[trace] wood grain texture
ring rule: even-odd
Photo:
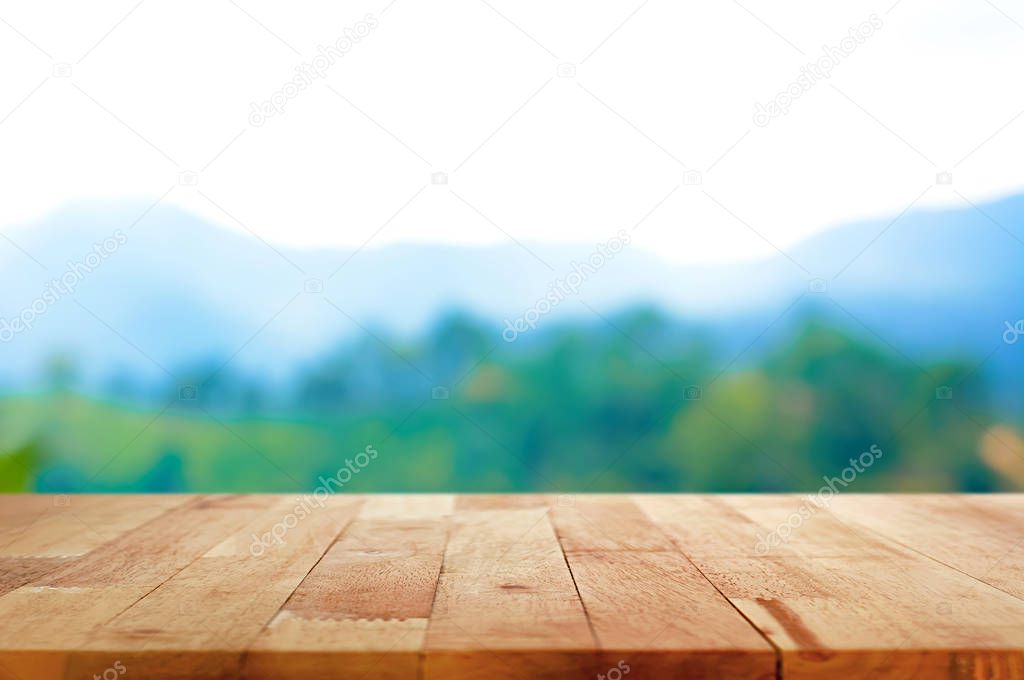
[[[515,509],[458,510],[455,514],[427,632],[424,678],[511,678],[540,674],[546,677],[593,677],[597,650],[588,621],[549,518],[547,507],[525,508],[513,497],[508,504]],[[490,502],[487,507],[501,507]]]
[[[104,677],[241,679],[600,678],[879,678],[1024,680],[1024,496],[837,496],[825,500],[776,495],[431,495],[339,495],[321,499],[276,495],[148,496],[0,496],[0,680],[47,680]]]
[[[354,522],[309,573],[249,651],[246,661],[246,678],[271,680],[301,671],[307,676],[327,680],[365,676],[377,678],[416,678],[448,535],[447,515],[453,510],[453,497],[379,497],[368,499]]]
[[[761,679],[775,677],[775,653],[771,646],[675,547],[664,531],[645,516],[629,497],[584,497],[556,506],[552,513],[558,535],[600,649],[598,667],[607,671],[624,663],[636,677],[660,677]]]
[[[269,497],[236,496],[232,497],[180,497],[184,502],[100,545],[78,558],[67,562],[0,597],[0,618],[4,623],[0,637],[0,667],[16,677],[47,679],[71,677],[66,665],[72,652],[88,642],[98,627],[141,599],[167,579],[172,577],[260,509],[266,509]],[[67,522],[78,522],[68,517]]]
[[[830,507],[842,521],[873,531],[1019,598],[1024,599],[1024,499],[1020,496],[975,496],[923,495],[847,496],[838,498]],[[935,527],[936,530],[922,530],[922,527]]]
[[[758,496],[706,497],[638,497],[638,503],[669,532],[707,578],[776,646],[780,653],[782,675],[787,678],[855,677],[901,678],[1024,678],[1024,602],[987,584],[860,527],[843,522],[824,506],[806,507],[810,501],[796,496]],[[722,537],[721,543],[708,539],[704,517],[713,518],[713,535]],[[774,532],[786,538],[763,549],[763,539]],[[929,531],[928,524],[918,524],[918,531]]]
[[[96,668],[107,668],[119,660],[143,677],[155,679],[222,678],[238,671],[244,653],[355,515],[359,502],[330,497],[325,505],[301,516],[299,501],[290,496],[273,502],[242,528],[235,530],[139,600],[92,632],[88,641],[72,657],[70,677],[90,677]],[[262,551],[253,551],[254,541],[269,534],[276,536]],[[123,654],[141,635],[145,642],[137,652]]]
[[[107,496],[85,495],[79,496],[60,495],[41,497],[47,500],[37,512],[21,514],[18,523],[0,530],[0,557],[75,557],[84,554],[129,530],[141,525],[171,509],[189,502],[194,497],[181,495],[152,496],[130,495]]]

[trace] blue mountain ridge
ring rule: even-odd
[[[222,228],[176,208],[159,204],[138,221],[148,204],[142,202],[72,204],[38,222],[3,231],[37,262],[0,239],[0,354],[0,385],[29,385],[47,359],[60,352],[72,353],[86,368],[86,379],[101,379],[118,370],[159,378],[163,370],[209,356],[230,357],[239,366],[279,376],[342,340],[370,330],[398,334],[414,334],[430,326],[445,310],[462,309],[500,328],[536,305],[557,279],[565,279],[594,250],[594,244],[457,246],[430,244],[397,244],[352,251],[337,249],[304,250],[269,244],[244,232]],[[996,356],[991,367],[1005,377],[1022,375],[1024,344],[1000,346],[1006,325],[1024,317],[1024,194],[974,206],[910,211],[901,216],[860,221],[826,230],[779,255],[757,261],[716,265],[681,265],[629,246],[584,280],[577,295],[570,295],[538,323],[539,328],[569,318],[595,319],[591,308],[605,315],[634,304],[651,305],[686,321],[707,325],[740,350],[788,309],[776,326],[781,330],[811,308],[904,351],[933,355]],[[81,279],[73,293],[41,306],[29,330],[3,334],[4,326],[43,296],[48,284],[120,229],[126,241]]]

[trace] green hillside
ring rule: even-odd
[[[981,445],[1012,448],[1013,423],[997,431],[984,381],[967,361],[918,366],[887,348],[811,320],[788,342],[748,363],[719,361],[710,342],[654,316],[637,315],[627,333],[596,334],[566,325],[525,351],[507,352],[466,320],[451,323],[430,337],[386,348],[363,345],[344,348],[308,368],[285,398],[253,397],[253,381],[223,373],[198,385],[198,395],[184,395],[169,385],[163,398],[99,400],[80,396],[67,381],[43,395],[0,397],[0,482],[6,490],[75,491],[309,491],[369,447],[379,453],[364,466],[354,465],[346,491],[751,491],[812,490],[851,466],[851,460],[874,448],[882,452],[850,485],[852,490],[992,490],[1013,488],[1013,463],[992,466]],[[440,390],[408,366],[425,366],[442,381]]]

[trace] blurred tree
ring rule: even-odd
[[[196,392],[186,395],[177,381],[160,390],[176,407],[159,412],[141,398],[109,404],[73,394],[77,371],[69,358],[55,358],[49,365],[50,396],[0,398],[0,445],[37,442],[0,457],[23,463],[0,471],[7,487],[49,486],[57,490],[288,490],[344,465],[345,455],[373,444],[382,453],[359,478],[358,491],[406,490],[743,491],[815,490],[874,445],[885,454],[857,479],[855,490],[983,490],[1012,488],[1013,478],[988,444],[989,458],[979,459],[980,441],[1000,422],[986,374],[969,360],[936,361],[905,354],[865,333],[809,317],[730,364],[736,352],[701,329],[687,326],[652,309],[636,308],[590,321],[552,322],[508,344],[495,329],[462,314],[449,314],[419,338],[395,338],[375,329],[309,362],[286,389],[220,361],[201,362],[177,371]]]
[[[30,441],[10,451],[0,454],[0,493],[32,491],[43,458],[39,443],[35,441]]]

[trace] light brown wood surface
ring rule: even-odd
[[[849,495],[812,499],[796,495],[570,495],[400,495],[308,497],[279,495],[65,496],[0,495],[0,680],[228,678],[270,679],[401,678],[879,678],[1024,680],[1024,496]]]

